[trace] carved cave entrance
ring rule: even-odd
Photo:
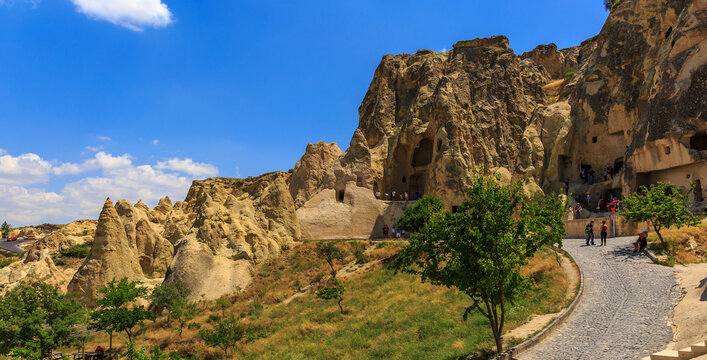
[[[386,182],[389,184],[387,191],[392,197],[392,192],[396,191],[396,199],[400,199],[405,192],[409,193],[409,198],[414,200],[423,195],[425,190],[427,179],[427,169],[433,158],[434,145],[432,140],[426,138],[418,142],[416,146],[412,149],[408,146],[398,146],[395,151],[390,175]]]

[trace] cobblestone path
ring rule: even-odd
[[[681,297],[681,291],[674,277],[672,268],[653,264],[645,255],[633,253],[631,243],[635,237],[620,237],[607,239],[608,246],[585,246],[585,240],[564,240],[564,249],[572,255],[584,274],[585,285],[583,298],[568,319],[546,339],[533,348],[517,357],[523,360],[556,360],[638,359],[665,348],[674,335],[668,323],[672,310]]]

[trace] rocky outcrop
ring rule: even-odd
[[[526,59],[530,59],[545,69],[552,78],[560,78],[570,71],[576,70],[578,65],[577,60],[579,53],[579,49],[576,47],[560,50],[558,50],[556,44],[553,43],[545,45],[539,45],[534,49],[521,55],[521,58]]]
[[[341,187],[341,184],[336,184],[337,177],[335,173],[336,166],[342,153],[336,143],[326,143],[323,141],[316,143],[307,145],[305,153],[296,164],[292,175],[290,178],[289,189],[296,206],[299,207],[312,197],[313,194],[320,188],[330,188]]]
[[[60,291],[65,292],[69,280],[72,276],[56,267],[53,261],[49,250],[45,249],[38,252],[35,260],[31,261],[18,261],[0,269],[0,296],[14,288],[22,281],[34,281],[38,280],[43,281],[51,285],[58,287]]]
[[[182,207],[185,215],[175,216],[180,210],[174,209],[165,228],[172,238],[180,237],[175,243],[176,253],[167,273],[165,282],[180,281],[186,283],[192,290],[193,298],[212,299],[244,289],[251,281],[252,266],[278,255],[283,244],[290,244],[300,239],[301,231],[294,204],[287,182],[289,174],[279,172],[266,174],[256,178],[242,179],[218,178],[196,181],[192,185]],[[186,225],[190,218],[194,219],[192,225]]]
[[[90,301],[98,296],[98,290],[110,281],[124,278],[135,280],[142,278],[144,274],[138,260],[133,251],[123,224],[119,215],[110,199],[107,199],[100,215],[92,248],[86,260],[73,277],[68,286],[68,291],[76,293]]]

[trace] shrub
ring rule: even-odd
[[[67,260],[66,257],[62,256],[55,258],[54,260],[54,264],[56,265],[63,266],[67,264]]]
[[[574,75],[575,74],[575,70],[574,69],[570,69],[564,74],[564,78],[567,80],[571,79]]]
[[[17,260],[14,258],[3,258],[5,259],[0,259],[0,269],[1,269],[11,264]]]
[[[65,257],[79,258],[83,258],[87,257],[90,251],[90,247],[86,245],[73,245],[73,246],[67,249],[60,250],[61,255]]]

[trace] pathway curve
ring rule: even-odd
[[[14,253],[21,254],[25,252],[25,250],[19,246],[21,244],[26,242],[33,241],[34,240],[19,240],[10,242],[3,239],[1,240],[0,241],[0,249],[8,251]]]
[[[522,360],[552,360],[640,359],[654,352],[664,349],[674,336],[669,323],[672,310],[681,297],[681,291],[674,276],[672,268],[653,264],[645,255],[633,253],[631,244],[633,237],[608,238],[608,246],[584,246],[584,240],[571,239],[565,240],[563,248],[571,254],[584,274],[585,288],[583,297],[575,310],[563,324],[541,343],[517,357]]]

